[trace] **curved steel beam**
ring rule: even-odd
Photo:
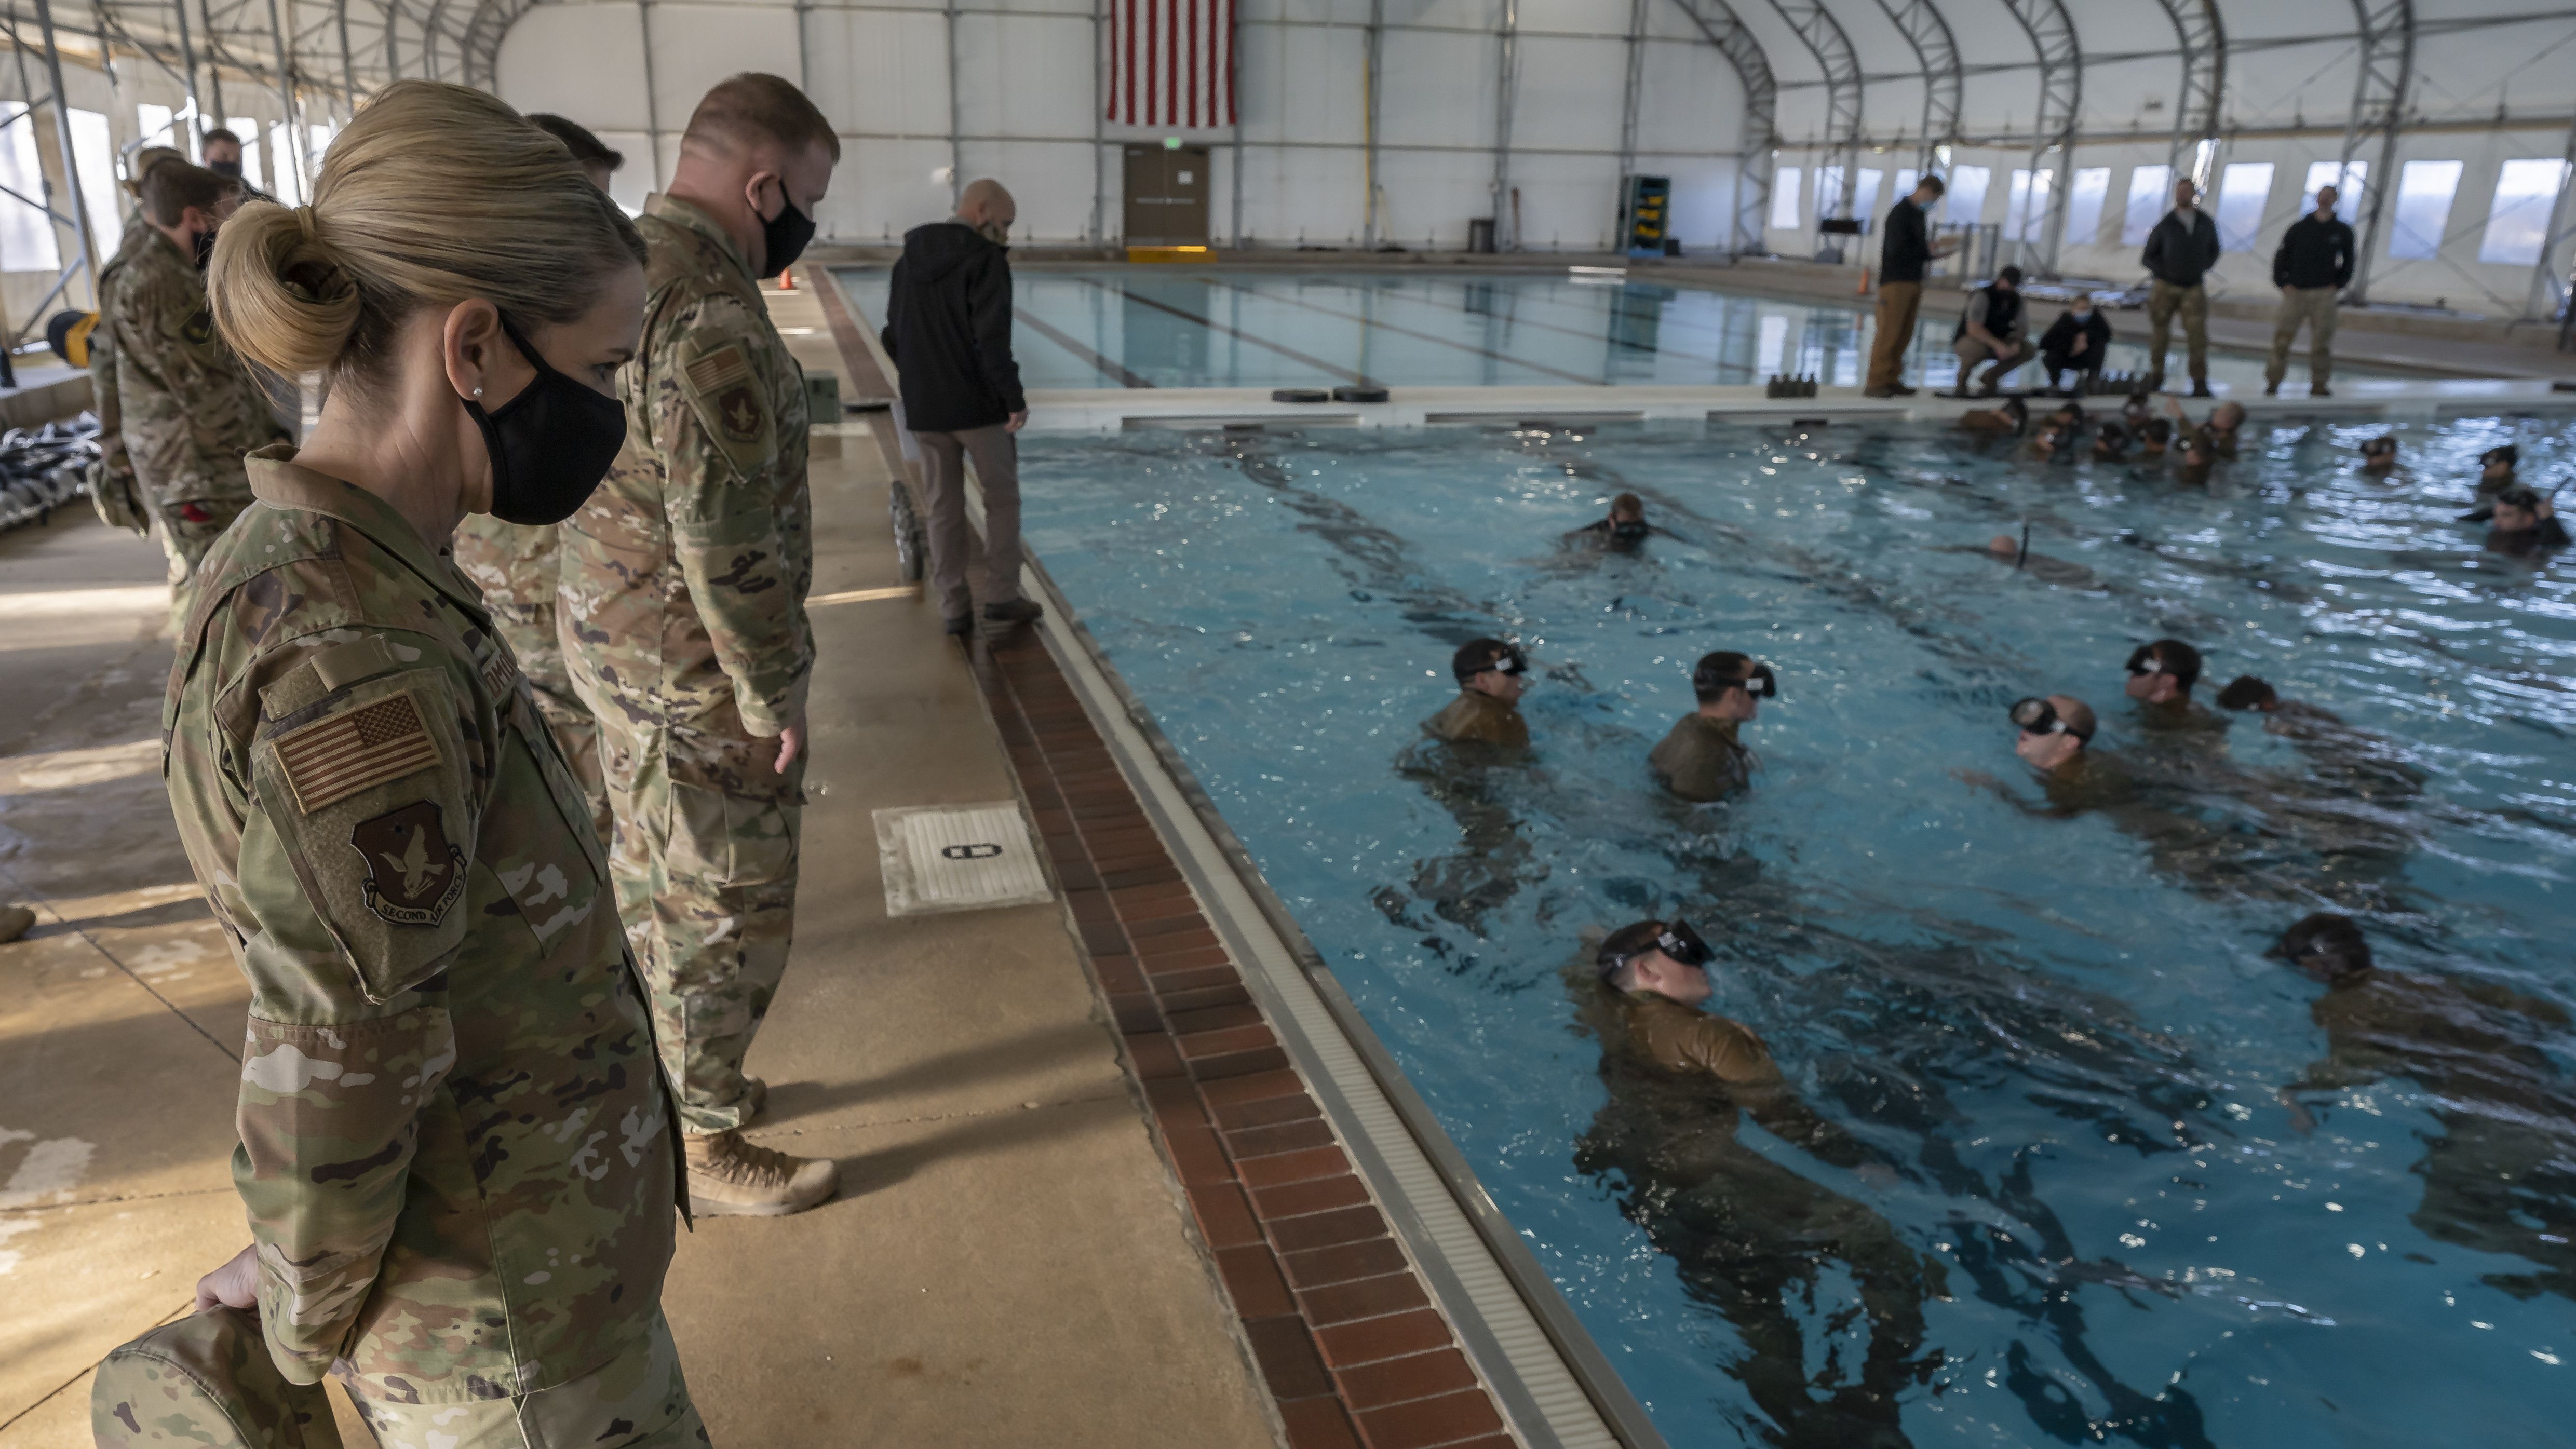
[[[1825,168],[1836,168],[1840,191],[1830,204],[1820,190],[1816,207],[1820,219],[1827,215],[1849,218],[1852,214],[1857,182],[1857,159],[1863,104],[1862,72],[1847,33],[1820,0],[1771,0],[1772,6],[1813,56],[1824,78],[1827,94],[1827,116],[1819,179]]]
[[[2417,25],[2413,0],[2353,0],[2360,48],[2355,95],[2341,151],[2337,184],[2349,179],[2357,152],[2376,135],[2380,152],[2361,186],[2356,209],[2359,221],[2354,277],[2346,293],[2356,303],[2364,301],[2388,188],[2393,184],[2397,141],[2411,93]]]
[[[1963,87],[1963,69],[1951,27],[1933,0],[1878,0],[1879,6],[1913,50],[1922,73],[1925,90],[1919,169],[1932,170],[1937,149],[1957,141]]]
[[[2030,167],[2030,184],[2035,187],[2045,159],[2053,153],[2058,157],[2039,243],[2019,242],[2019,254],[2044,274],[2054,270],[2062,236],[2069,185],[2065,174],[2081,104],[2082,57],[2075,30],[2062,0],[2003,0],[2034,46],[2039,76],[2038,108]]]
[[[1676,4],[1737,73],[1745,94],[1745,115],[1736,184],[1730,246],[1735,255],[1763,254],[1772,180],[1773,154],[1777,144],[1776,120],[1778,84],[1765,50],[1726,0],[1675,0]]]
[[[2216,0],[2159,0],[2177,32],[2182,72],[2169,157],[2170,173],[2178,178],[2187,174],[2186,161],[2202,141],[2218,136],[2226,66],[2226,34]],[[2194,174],[2194,179],[2206,189],[2208,178]]]

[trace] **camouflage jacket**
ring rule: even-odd
[[[541,690],[568,696],[569,683],[555,624],[560,572],[560,532],[556,526],[516,526],[485,513],[463,519],[454,538],[453,559],[457,570],[480,589],[497,628],[525,674]]]
[[[118,486],[132,491],[134,472],[121,432],[121,413],[110,299],[122,271],[140,254],[145,243],[161,239],[142,220],[139,209],[127,224],[116,253],[101,271],[97,291],[101,319],[90,334],[87,367],[93,386],[93,411],[98,420],[103,477],[101,487]]]
[[[196,500],[247,504],[249,491],[243,460],[246,454],[285,437],[249,368],[215,332],[203,276],[177,246],[156,231],[148,231],[119,270],[107,296],[121,433],[136,476],[148,500],[162,508]]]
[[[252,989],[232,1167],[261,1263],[261,1314],[273,1358],[292,1381],[309,1384],[342,1359],[369,1395],[434,1404],[548,1389],[624,1353],[648,1332],[672,1246],[676,1141],[650,1028],[587,809],[474,590],[390,506],[370,493],[294,465],[283,446],[250,460],[257,499],[201,564],[202,594],[181,634],[164,712],[165,772],[182,842]]]
[[[686,202],[656,195],[638,224],[650,247],[642,348],[618,379],[628,421],[627,442],[603,485],[565,526],[561,602],[576,687],[604,722],[672,723],[773,737],[803,711],[814,651],[804,604],[812,576],[811,503],[807,480],[807,414],[802,372],[770,322],[749,264],[719,225]]]

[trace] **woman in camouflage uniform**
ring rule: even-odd
[[[210,274],[214,321],[241,355],[287,376],[327,371],[330,396],[305,448],[263,448],[248,464],[258,502],[214,548],[178,650],[165,711],[166,773],[182,838],[252,987],[234,1169],[254,1243],[201,1287],[203,1298],[258,1310],[268,1353],[291,1384],[337,1373],[383,1443],[650,1445],[705,1443],[658,1300],[673,1241],[675,1151],[666,1091],[591,817],[479,592],[453,569],[450,536],[469,512],[551,523],[587,497],[623,440],[612,376],[635,348],[644,296],[640,237],[557,143],[488,94],[407,81],[384,89],[329,148],[310,208],[248,205],[221,231]]]

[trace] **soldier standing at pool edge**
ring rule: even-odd
[[[841,147],[829,122],[792,83],[749,72],[716,85],[691,115],[670,191],[651,198],[638,225],[650,251],[644,333],[638,355],[618,379],[628,436],[607,481],[564,529],[559,623],[575,689],[600,722],[602,767],[612,812],[619,911],[651,986],[657,1043],[678,1098],[693,1206],[708,1214],[781,1215],[825,1201],[837,1186],[835,1164],[753,1146],[740,1133],[765,1104],[766,1087],[742,1063],[780,982],[789,953],[798,870],[807,695],[815,649],[804,604],[813,571],[804,376],[769,319],[756,279],[781,273],[809,241]]]

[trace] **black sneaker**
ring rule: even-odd
[[[2330,388],[2324,384],[2313,384],[2311,390],[2311,398],[2331,398],[2333,395]]]
[[[1034,622],[1043,616],[1043,608],[1035,601],[1023,598],[1003,602],[986,604],[981,612],[986,622],[1015,624]]]
[[[2208,398],[2214,395],[2206,381],[2195,381],[2190,396],[2194,398]]]
[[[2264,393],[2265,397],[2278,396],[2280,383],[2276,380],[2266,382]]]
[[[945,633],[951,636],[962,636],[972,634],[974,627],[972,614],[947,618],[944,623]]]

